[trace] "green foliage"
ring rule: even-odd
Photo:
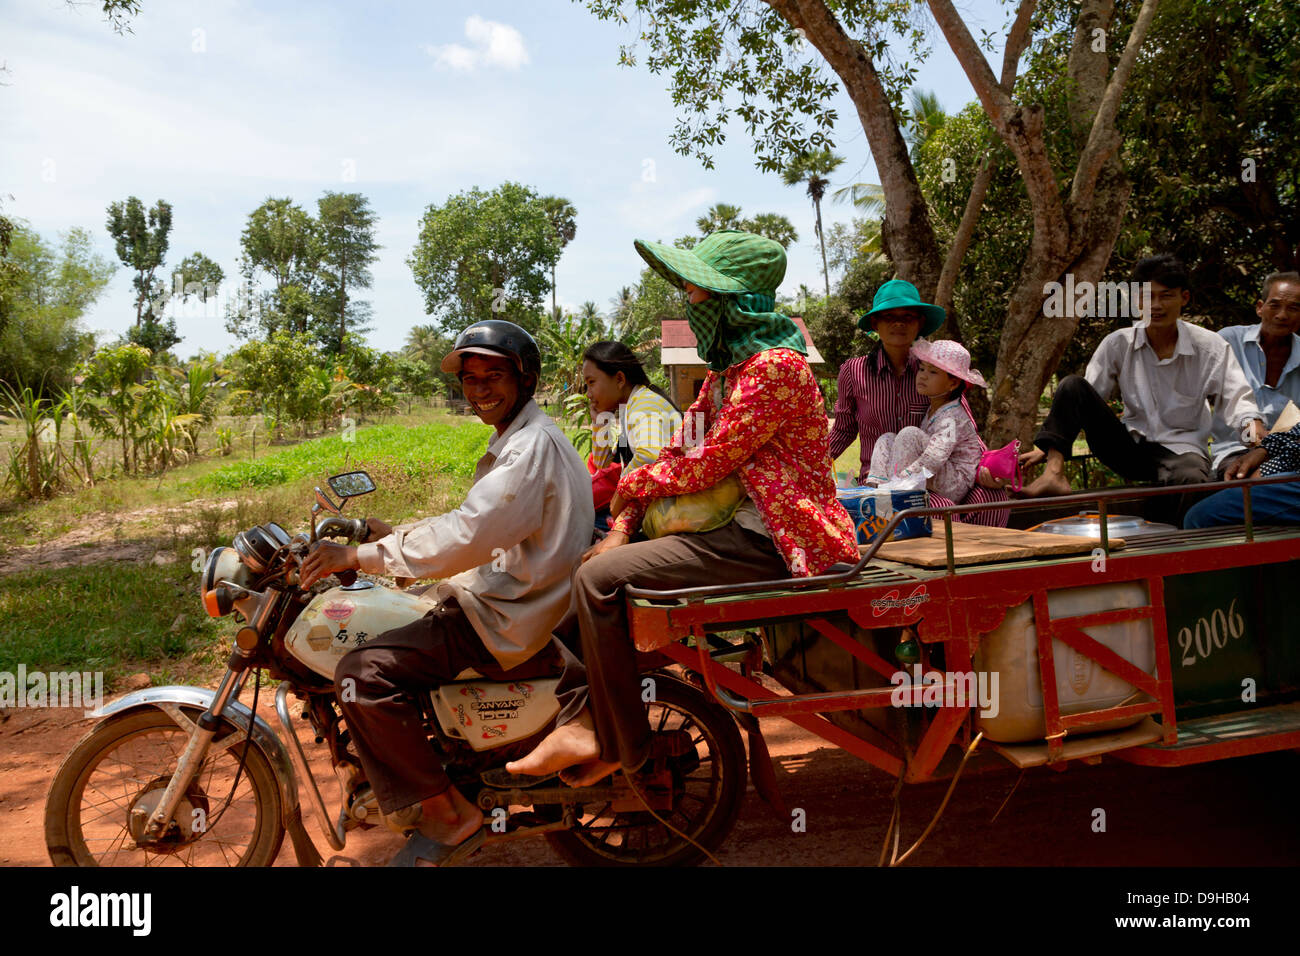
[[[224,278],[224,272],[220,266],[201,252],[196,252],[184,258],[173,271],[172,294],[176,295],[179,286],[179,294],[183,301],[194,295],[203,303],[216,295]]]
[[[255,410],[273,415],[277,434],[281,434],[285,419],[304,421],[311,419],[316,411],[315,401],[320,398],[313,372],[316,367],[317,353],[309,337],[302,333],[275,331],[267,339],[251,341],[240,347],[231,357],[241,410]]]
[[[149,563],[118,562],[50,570],[22,571],[7,576],[0,592],[0,612],[13,624],[0,644],[0,669],[12,671],[20,661],[30,669],[67,669],[104,671],[108,681],[127,672],[128,660],[182,657],[200,641],[215,640],[230,621],[215,621],[202,612],[198,594],[199,576],[192,572],[187,557],[164,569]],[[173,629],[179,613],[186,617]]]
[[[476,188],[451,196],[442,207],[430,205],[422,216],[420,236],[407,262],[424,297],[426,313],[435,316],[441,329],[453,335],[474,322],[498,317],[513,321],[531,331],[537,331],[543,296],[550,287],[547,275],[560,256],[560,246],[545,203],[528,187],[508,181],[489,193]]]
[[[1300,6],[1288,0],[1224,0],[1211,4],[1182,0],[1163,0],[1153,21],[1151,37],[1132,79],[1120,119],[1125,135],[1124,160],[1133,188],[1116,265],[1125,272],[1147,251],[1171,251],[1192,268],[1193,310],[1210,317],[1212,327],[1257,321],[1252,308],[1266,273],[1300,268],[1300,141],[1295,134],[1296,93],[1300,88],[1300,64],[1295,55],[1295,41],[1300,35]]]
[[[136,291],[136,321],[127,338],[154,352],[164,351],[181,340],[176,333],[174,320],[163,320],[157,303],[166,302],[164,286],[156,277],[166,257],[172,223],[172,206],[163,199],[147,210],[137,197],[132,196],[126,200],[111,203],[108,208],[106,227],[115,244],[115,250],[119,259],[136,273],[131,282]]]
[[[547,323],[539,330],[538,341],[542,358],[542,382],[544,390],[564,395],[581,394],[584,390],[581,370],[583,352],[592,344],[605,338],[608,332],[599,316],[570,316],[557,323]]]
[[[135,471],[140,441],[143,436],[142,412],[143,380],[150,368],[151,352],[138,344],[126,343],[98,350],[82,367],[85,388],[102,400],[106,413],[96,418],[94,423],[97,430],[121,442],[123,471],[130,474]]]
[[[268,487],[307,477],[335,474],[350,468],[378,469],[390,474],[420,480],[436,473],[470,478],[492,429],[478,422],[466,421],[453,425],[434,423],[413,427],[396,424],[380,425],[356,429],[350,441],[342,435],[331,435],[307,441],[254,461],[233,463],[216,470],[198,482],[200,488],[212,491],[231,491],[249,487]]]
[[[335,354],[343,351],[348,333],[359,335],[368,312],[367,303],[349,303],[348,289],[370,288],[372,281],[370,266],[377,258],[374,230],[377,219],[366,198],[361,193],[337,193],[328,191],[319,199],[316,236],[320,247],[318,271],[324,281],[320,319],[321,325],[337,315],[331,335],[322,330],[318,336],[323,346]]]
[[[628,23],[628,9],[639,14],[640,42],[620,47],[621,64],[634,67],[643,46],[645,64],[652,73],[668,75],[670,92],[680,113],[670,141],[677,152],[697,158],[707,168],[713,168],[712,150],[726,140],[726,126],[732,118],[739,120],[753,139],[756,164],[765,171],[780,172],[795,158],[829,146],[837,114],[830,102],[840,85],[825,73],[823,61],[771,5],[716,0],[587,0],[586,7],[600,19]],[[860,40],[873,61],[894,110],[906,117],[902,96],[927,54],[924,21],[917,18],[910,0],[890,0],[878,3],[834,3],[834,13],[847,34]],[[882,55],[892,46],[898,57]]]
[[[704,215],[697,218],[696,224],[702,235],[706,236],[713,232],[726,229],[736,229],[754,233],[779,242],[783,247],[787,248],[798,239],[798,233],[793,224],[785,216],[775,213],[761,213],[749,218],[743,218],[741,207],[721,203],[713,205]]]
[[[575,393],[567,396],[563,402],[563,429],[575,448],[584,459],[591,453],[593,440],[591,412],[590,404],[585,394]]]
[[[639,354],[648,370],[659,368],[659,349],[651,347],[661,335],[661,319],[680,319],[685,317],[686,298],[683,292],[671,284],[651,268],[647,267],[641,271],[640,280],[611,324],[610,336],[626,344]]]
[[[0,380],[21,389],[23,385],[35,385],[40,395],[70,386],[74,367],[91,354],[95,337],[80,327],[80,318],[104,291],[116,267],[94,252],[88,231],[76,228],[64,234],[57,250],[22,223],[11,224],[10,243],[0,262],[0,289],[8,321],[0,332]]]

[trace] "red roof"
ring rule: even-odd
[[[696,337],[689,327],[688,321],[684,319],[661,320],[662,348],[684,348],[695,349],[697,345]],[[804,338],[807,346],[812,350],[813,342],[802,317],[794,317],[793,320]]]

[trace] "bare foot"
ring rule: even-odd
[[[507,772],[534,776],[546,776],[578,764],[598,760],[600,752],[599,744],[589,712],[584,709],[575,720],[556,728],[528,755],[518,760],[506,763]]]
[[[599,760],[594,760],[579,765],[561,773],[561,780],[570,786],[575,788],[592,786],[611,774],[621,770],[621,764],[617,762],[607,762]]]
[[[1060,474],[1045,470],[1037,479],[1026,485],[1020,493],[1022,497],[1030,498],[1069,495],[1073,490],[1068,481]]]

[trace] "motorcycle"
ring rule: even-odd
[[[433,597],[385,587],[347,572],[304,589],[298,583],[298,567],[314,542],[328,537],[364,542],[368,525],[341,513],[349,498],[372,492],[376,485],[366,472],[349,472],[327,481],[338,502],[316,488],[311,530],[292,537],[273,521],[241,532],[207,558],[200,591],[205,609],[213,618],[234,614],[241,623],[226,670],[216,690],[171,685],[132,692],[89,715],[100,720],[63,761],[46,799],[46,847],[55,866],[271,865],[288,832],[299,866],[321,865],[321,855],[304,826],[299,791],[304,790],[328,847],[341,852],[351,831],[383,826],[402,834],[419,823],[419,805],[385,815],[354,753],[337,698],[333,672],[342,655],[382,632],[420,618],[435,606]],[[661,658],[647,662],[643,695],[656,736],[652,759],[631,779],[619,773],[593,786],[572,789],[553,778],[536,784],[506,775],[502,765],[527,753],[554,726],[558,677],[496,683],[471,672],[419,696],[432,756],[442,761],[451,779],[485,814],[489,842],[541,835],[572,865],[661,866],[697,863],[724,841],[738,814],[745,790],[746,754],[734,719],[700,688],[697,675],[669,673]],[[338,810],[330,814],[295,727],[293,709],[327,751],[339,789]],[[273,699],[278,731],[255,713],[262,670],[279,683]],[[250,673],[257,673],[252,709],[237,699]]]

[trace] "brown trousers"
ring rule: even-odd
[[[601,746],[601,760],[620,762],[625,768],[638,769],[648,756],[652,734],[643,702],[635,649],[628,632],[628,619],[624,589],[626,585],[659,590],[788,578],[785,562],[769,538],[743,529],[733,522],[720,529],[702,534],[679,534],[620,546],[594,557],[581,566],[574,580],[573,609],[563,626],[580,632],[588,702]],[[573,661],[566,669],[563,687],[579,688],[571,700],[581,705],[580,685],[585,680]]]
[[[455,602],[448,602],[408,625],[387,631],[372,641],[347,653],[340,661],[335,674],[336,691],[354,747],[383,811],[390,813],[445,792],[451,784],[424,730],[419,697],[433,687],[453,680],[470,667],[491,681],[510,681],[564,673],[567,681],[582,681],[581,667],[556,640],[510,671],[501,668]],[[561,697],[561,710],[556,722],[566,722],[582,708],[581,698],[570,690]],[[356,699],[343,700],[344,679],[353,679]],[[565,692],[567,686],[562,682],[557,692]]]

